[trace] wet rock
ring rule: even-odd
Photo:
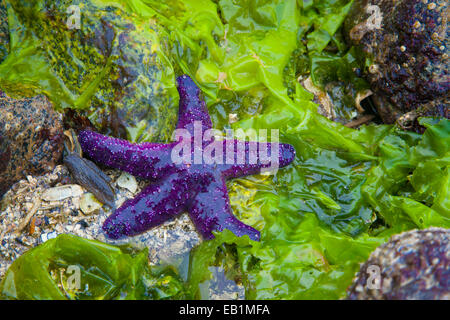
[[[9,97],[0,90],[0,197],[15,182],[23,178],[27,175],[39,175],[51,171],[59,160],[61,156],[63,146],[62,123],[61,115],[54,111],[51,104],[45,96],[41,95],[30,98],[14,99]]]
[[[398,299],[425,299],[429,300],[442,299],[450,300],[450,230],[441,228],[431,228],[422,230],[414,230],[393,236],[389,241],[376,249],[362,266],[353,283],[348,290],[348,299],[381,299],[385,300]]]
[[[0,63],[7,57],[9,50],[9,37],[8,16],[6,6],[6,4],[4,0],[0,0]]]
[[[375,93],[373,97],[383,122],[390,123],[398,122],[404,128],[418,130],[417,117],[422,116],[434,116],[450,118],[449,103],[450,82],[449,73],[449,51],[450,40],[448,28],[449,5],[447,0],[356,0],[345,22],[346,35],[350,43],[356,45],[366,56],[369,63],[365,75]]]
[[[135,141],[169,141],[176,123],[178,95],[173,71],[165,56],[167,49],[162,39],[162,29],[154,19],[142,19],[123,10],[117,4],[100,1],[60,0],[42,0],[39,5],[30,10],[28,1],[19,0],[14,2],[13,7],[22,28],[33,32],[33,37],[42,44],[43,54],[48,60],[52,73],[76,101],[71,103],[58,97],[54,90],[49,90],[49,97],[56,107],[77,109],[81,116],[77,119],[88,119],[97,129],[106,134]],[[78,26],[68,27],[68,18],[77,14],[69,15],[67,9],[71,6],[78,9],[81,19]]]

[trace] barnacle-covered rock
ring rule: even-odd
[[[8,18],[6,4],[4,0],[0,0],[0,63],[5,59],[8,54],[9,48],[9,37]]]
[[[436,116],[450,118],[449,103],[450,82],[449,75],[449,62],[450,38],[447,26],[449,13],[448,0],[356,0],[345,22],[346,33],[350,42],[360,48],[367,57],[367,67],[366,77],[375,93],[374,97],[381,118],[387,123],[397,122],[405,128],[419,129],[416,119],[420,116]]]
[[[16,99],[10,98],[0,90],[0,196],[15,182],[29,174],[32,175],[43,174],[52,170],[60,158],[62,151],[63,143],[62,122],[61,115],[53,110],[52,105],[46,97],[41,95],[30,98]]]
[[[38,50],[43,50],[46,69],[49,65],[52,79],[62,84],[60,92],[53,87],[46,91],[56,108],[71,108],[79,110],[90,119],[95,126],[103,132],[133,141],[169,141],[176,120],[178,96],[172,69],[166,58],[161,27],[153,20],[132,15],[115,3],[94,1],[52,0],[40,0],[38,5],[31,7],[26,0],[12,0],[11,3],[21,28],[27,32],[32,29],[34,40],[40,44]]]
[[[441,228],[430,228],[422,230],[414,230],[393,236],[390,241],[378,247],[361,267],[357,276],[348,291],[348,299],[446,299],[450,299],[450,230]]]

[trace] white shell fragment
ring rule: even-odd
[[[374,94],[373,93],[371,90],[365,90],[361,92],[357,92],[357,95],[355,99],[355,104],[357,109],[360,113],[364,113],[365,112],[364,108],[360,105],[361,101],[370,96]]]
[[[80,208],[83,213],[87,215],[92,213],[101,208],[102,204],[98,201],[92,193],[86,193],[84,194],[83,194],[80,200]]]
[[[238,115],[235,113],[230,113],[229,116],[229,123],[231,124],[236,122],[240,119],[238,119]]]
[[[128,190],[132,193],[134,194],[136,191],[138,187],[137,181],[136,181],[135,177],[126,172],[123,172],[117,180],[117,185]]]
[[[78,185],[74,184],[68,184],[70,185],[65,185],[51,188],[44,191],[41,196],[41,199],[47,201],[57,201],[72,197],[78,197],[82,195],[84,191],[82,187]]]
[[[57,233],[53,231],[53,232],[46,233],[42,233],[40,237],[42,243],[48,241],[46,240],[52,239],[57,237]]]

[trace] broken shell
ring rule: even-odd
[[[92,193],[87,193],[83,194],[80,200],[80,207],[81,211],[85,214],[90,214],[94,212],[102,207],[102,205],[95,197]]]
[[[82,157],[82,150],[77,138],[77,136],[74,130],[72,129],[64,131],[65,140],[64,141],[64,145],[66,149],[67,153],[75,153]]]
[[[310,75],[308,78],[301,83],[306,90],[314,94],[314,95],[318,100],[320,104],[319,109],[319,113],[320,113],[330,119],[332,119],[336,118],[336,112],[335,112],[333,104],[330,97],[326,91],[324,91],[320,88],[314,85],[314,84]],[[323,108],[323,111],[320,110],[320,108]]]
[[[41,196],[41,199],[47,201],[57,201],[65,199],[71,197],[78,197],[82,195],[84,191],[83,190],[81,186],[73,184],[68,184],[70,185],[66,185],[55,187],[45,190]]]
[[[234,123],[238,121],[238,115],[234,113],[230,113],[229,116],[229,122],[230,124]]]
[[[117,180],[117,185],[128,190],[132,193],[134,194],[136,191],[138,186],[135,177],[126,172],[123,172]]]
[[[56,238],[57,237],[57,233],[54,231],[52,232],[46,233],[42,233],[40,237],[41,238],[41,242],[45,242],[50,239]]]
[[[365,111],[363,107],[360,105],[361,101],[368,97],[372,95],[374,93],[370,90],[365,90],[361,92],[357,92],[357,95],[355,99],[355,104],[357,109],[360,113],[364,113]]]

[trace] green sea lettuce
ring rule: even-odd
[[[336,44],[339,54],[324,53],[324,43],[309,44],[306,48],[299,43],[306,33],[308,41],[316,41],[328,27],[325,20],[314,24],[321,2],[314,2],[302,8],[296,1],[270,2],[243,1],[238,6],[228,1],[216,1],[217,6],[200,4],[196,6],[188,1],[172,20],[166,9],[158,12],[167,18],[166,25],[173,28],[171,36],[176,61],[184,73],[194,76],[208,97],[208,106],[216,128],[280,129],[280,141],[291,143],[296,148],[297,157],[292,166],[279,171],[274,177],[250,177],[233,181],[228,184],[232,208],[238,218],[262,231],[261,243],[256,243],[222,234],[193,251],[190,283],[191,293],[199,296],[197,284],[209,278],[208,265],[217,264],[214,253],[225,245],[235,244],[243,282],[249,299],[285,299],[300,298],[325,299],[343,297],[354,273],[374,248],[393,234],[410,229],[434,226],[448,227],[446,195],[449,187],[447,177],[448,163],[441,161],[437,177],[445,181],[434,198],[443,209],[439,212],[423,203],[417,194],[413,196],[415,177],[423,171],[420,157],[411,158],[410,153],[414,150],[420,154],[428,154],[425,146],[432,145],[428,137],[435,127],[423,136],[403,132],[392,126],[364,126],[359,130],[349,129],[317,115],[317,108],[310,94],[297,84],[295,76],[286,76],[285,68],[293,56],[308,56],[290,69],[297,75],[310,71],[314,82],[320,86],[333,81],[352,83],[359,90],[367,89],[367,84],[353,73],[355,68],[364,66],[364,61],[354,49],[346,49],[338,35],[333,34],[322,42]],[[210,16],[208,32],[190,37],[188,31],[199,22],[196,16]],[[329,2],[330,19],[342,24],[343,18],[332,13],[348,10],[349,2]],[[440,140],[450,133],[443,119]],[[235,113],[240,121],[230,124],[227,117]],[[205,45],[215,40],[215,46]]]
[[[0,298],[26,300],[30,299],[43,300],[82,299],[175,299],[184,298],[184,284],[173,269],[166,267],[150,268],[148,264],[148,249],[136,252],[129,248],[121,248],[96,241],[85,239],[71,235],[63,234],[40,245],[30,250],[14,261],[6,273],[0,285]]]
[[[344,297],[346,289],[359,266],[377,246],[386,241],[393,234],[416,228],[427,228],[433,226],[450,227],[448,196],[448,187],[450,121],[446,119],[437,120],[423,119],[422,123],[428,128],[423,136],[399,130],[391,126],[370,126],[362,128],[355,139],[364,139],[373,145],[371,152],[375,160],[361,162],[352,160],[352,154],[303,147],[297,142],[296,149],[299,156],[292,167],[280,171],[271,179],[262,176],[245,178],[230,183],[229,188],[233,211],[242,220],[262,230],[261,242],[254,242],[246,238],[237,238],[229,232],[222,232],[212,241],[205,242],[192,251],[190,293],[199,298],[198,284],[212,276],[205,266],[218,264],[214,256],[226,245],[234,245],[235,259],[240,267],[239,272],[248,299],[335,299]],[[424,165],[433,175],[425,178]],[[428,169],[428,162],[431,158],[437,161]]]
[[[397,135],[388,135],[381,140],[378,145],[380,156],[379,164],[371,169],[367,175],[367,180],[362,189],[366,200],[380,215],[388,225],[402,231],[415,227],[426,228],[431,226],[450,227],[450,209],[448,197],[450,187],[448,175],[450,164],[450,119],[440,119],[422,118],[419,122],[428,128],[423,135],[395,130]]]
[[[189,293],[195,297],[201,298],[198,284],[208,279],[211,275],[207,267],[214,264],[217,251],[224,249],[224,245],[233,245],[234,256],[227,258],[238,262],[240,279],[246,290],[246,299],[336,299],[341,298],[362,261],[379,245],[383,242],[383,238],[364,235],[355,239],[344,235],[337,235],[320,224],[318,220],[314,214],[307,214],[303,217],[296,216],[285,211],[275,212],[273,208],[266,206],[265,210],[272,210],[271,214],[278,216],[267,223],[261,242],[254,242],[247,237],[237,238],[230,232],[226,230],[216,236],[214,240],[203,243],[192,251],[189,282]],[[266,218],[270,213],[262,213]]]

